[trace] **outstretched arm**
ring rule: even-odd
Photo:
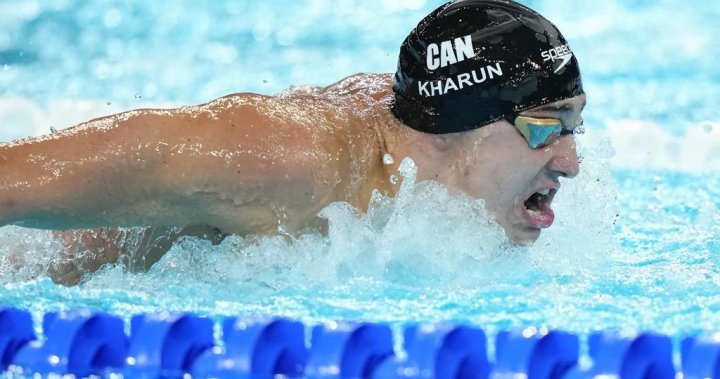
[[[311,224],[317,210],[334,198],[333,189],[327,186],[328,139],[317,133],[317,124],[326,123],[322,112],[310,112],[301,99],[264,97],[259,95],[244,94],[228,96],[205,105],[168,110],[138,110],[93,120],[48,136],[0,145],[0,225],[12,224],[45,229],[72,229],[108,226],[168,226],[209,225],[231,233],[272,233],[281,221],[291,230]]]

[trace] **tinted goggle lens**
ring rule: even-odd
[[[561,120],[553,118],[538,118],[518,115],[508,120],[526,140],[530,149],[535,149],[543,147],[553,143],[561,136],[575,133],[573,129],[564,128]]]

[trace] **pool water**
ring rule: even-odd
[[[588,132],[578,138],[583,172],[575,180],[565,181],[556,201],[556,224],[531,247],[510,247],[479,202],[432,183],[415,183],[413,162],[403,162],[403,190],[396,199],[376,197],[366,215],[359,216],[346,204],[334,204],[321,212],[330,222],[329,234],[255,239],[232,236],[219,245],[186,238],[146,273],[128,273],[121,265],[107,266],[71,289],[53,284],[44,271],[60,248],[49,232],[10,227],[0,228],[0,303],[27,309],[37,315],[59,309],[90,308],[124,316],[158,310],[190,311],[211,315],[284,315],[310,323],[327,320],[387,321],[397,325],[418,321],[465,321],[492,331],[508,327],[543,326],[584,333],[599,329],[632,328],[681,336],[716,330],[720,322],[720,199],[720,121],[715,110],[720,96],[720,45],[720,3],[709,0],[688,5],[680,0],[577,2],[566,0],[523,1],[552,19],[568,38],[581,64],[589,102],[585,115]],[[394,72],[398,47],[413,25],[442,2],[417,0],[390,1],[314,0],[271,3],[254,1],[174,2],[172,7],[142,1],[0,0],[0,141],[42,134],[100,115],[138,107],[167,106],[204,102],[229,93],[246,91],[273,94],[294,85],[327,85],[354,72]]]

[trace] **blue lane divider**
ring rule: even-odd
[[[720,335],[707,335],[696,338],[687,338],[683,340],[681,349],[682,363],[682,370],[684,375],[684,379],[720,378]]]
[[[584,372],[575,371],[565,379],[588,378],[595,378],[599,376],[627,379],[674,379],[676,374],[672,361],[672,343],[668,337],[651,333],[633,334],[614,332],[602,332],[589,335],[589,342],[590,355],[593,360],[593,365],[590,370]]]
[[[505,331],[499,333],[496,340],[497,359],[493,372],[493,378],[511,378],[524,377],[530,379],[561,379],[572,368],[577,364],[579,356],[579,338],[572,334],[559,331],[547,331],[534,328],[528,328],[523,330]]]
[[[127,346],[127,341],[123,330],[124,326],[122,320],[116,317],[101,313],[93,313],[89,311],[73,311],[46,314],[43,323],[44,332],[47,337],[45,341],[37,340],[28,343],[18,351],[13,360],[13,364],[27,370],[42,374],[54,373],[59,374],[73,374],[77,376],[100,375],[106,368],[122,368]]]
[[[463,378],[486,379],[490,373],[490,367],[487,357],[485,333],[481,330],[469,327],[446,324],[411,326],[405,329],[404,336],[404,344],[407,355],[405,359],[396,358],[383,362],[373,374],[373,379],[415,378],[458,379]]]
[[[131,338],[124,371],[132,377],[179,377],[184,373],[188,373],[196,358],[214,345],[213,336],[213,322],[209,319],[190,314],[167,314],[146,314],[133,317],[131,321]]]
[[[305,376],[309,378],[369,378],[380,363],[393,355],[393,343],[392,332],[388,325],[363,323],[328,323],[314,328],[312,334],[312,345],[308,362],[305,368]]]
[[[493,363],[488,360],[486,346],[488,340],[481,329],[461,325],[435,324],[405,327],[402,351],[394,352],[393,333],[388,325],[367,323],[329,323],[313,327],[309,347],[305,334],[308,327],[299,322],[281,318],[225,318],[222,323],[222,342],[215,343],[212,320],[192,314],[175,314],[165,313],[134,316],[130,322],[130,336],[125,335],[125,324],[122,319],[101,312],[81,311],[45,313],[42,323],[43,335],[35,335],[31,316],[27,311],[0,307],[0,374],[29,376],[72,375],[76,377],[122,375],[127,378],[179,378],[189,374],[196,378],[267,378],[278,377],[380,379],[416,378],[429,379],[495,379],[523,377],[530,379],[556,378],[561,379],[615,378],[624,379],[676,379],[670,337],[649,333],[634,334],[613,332],[592,333],[587,339],[588,349],[592,363],[590,367],[578,367],[580,345],[578,336],[566,332],[530,329],[499,332],[495,338],[496,358]],[[681,366],[677,368],[684,379],[720,378],[720,334],[684,339],[681,348]]]
[[[0,308],[0,370],[5,371],[10,363],[14,360],[16,354],[22,347],[30,341],[36,339],[33,329],[33,325],[31,315],[26,311],[10,308]]]
[[[270,378],[280,374],[293,377],[302,375],[308,353],[305,347],[305,331],[302,323],[281,318],[264,318],[250,319],[230,318],[223,321],[223,331],[224,351],[217,349],[207,351],[195,361],[191,370],[194,377],[203,378],[207,377],[220,378],[242,378],[261,377]]]

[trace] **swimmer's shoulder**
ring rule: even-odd
[[[393,78],[392,74],[382,73],[358,73],[345,78],[326,87],[314,86],[293,86],[281,92],[278,96],[283,98],[302,97],[306,98],[313,97],[318,99],[333,100],[355,101],[378,102],[387,99],[392,93]]]
[[[288,162],[298,173],[302,172],[301,166],[317,171],[319,167],[331,168],[333,162],[341,161],[348,144],[348,126],[355,123],[354,116],[346,111],[346,107],[338,106],[338,101],[307,93],[285,93],[274,96],[270,96],[251,93],[236,93],[221,98],[201,106],[207,108],[217,122],[226,126],[221,132],[225,142],[237,150],[251,150],[258,155],[272,156],[283,162]],[[268,151],[273,154],[263,154]]]
[[[393,78],[392,74],[382,73],[359,73],[341,80],[323,89],[322,94],[327,96],[346,97],[356,96],[369,98],[376,102],[385,100],[392,92]]]
[[[294,86],[274,96],[269,96],[252,93],[238,93],[225,96],[203,106],[218,110],[250,107],[267,114],[276,114],[307,121],[318,115],[334,115],[338,116],[344,113],[359,113],[369,110],[378,110],[375,108],[388,108],[392,99],[392,92],[393,78],[392,74],[366,73],[360,73],[348,77],[326,87]]]
[[[327,200],[319,203],[341,200],[355,203],[354,199],[362,197],[358,204],[365,202],[365,196],[358,195],[357,183],[364,182],[380,166],[381,144],[377,130],[379,124],[388,124],[386,118],[392,118],[386,99],[392,95],[392,76],[380,74],[357,74],[317,91],[287,91],[275,96],[269,96],[246,93],[231,94],[210,104],[219,119],[238,126],[225,135],[226,142],[240,150],[251,150],[274,158],[275,164],[264,172],[288,168],[286,173],[275,172],[273,176],[283,176],[313,178],[312,188],[305,188],[301,193],[315,193],[314,198]],[[278,165],[278,161],[289,164]]]
[[[236,125],[249,124],[253,132],[278,133],[282,134],[286,131],[298,139],[295,143],[306,140],[325,145],[334,150],[348,143],[349,139],[361,133],[370,124],[374,124],[390,115],[389,108],[392,97],[393,78],[391,74],[375,74],[361,73],[346,78],[324,88],[287,90],[275,96],[269,96],[251,93],[236,93],[218,99],[200,107],[205,107],[222,119],[235,120]],[[242,128],[242,132],[247,133],[247,128]]]

